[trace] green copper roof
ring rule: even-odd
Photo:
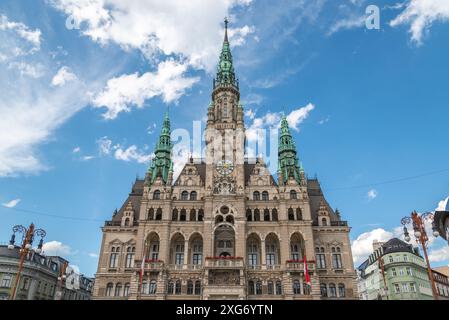
[[[171,136],[170,121],[168,111],[164,118],[163,125],[160,136],[155,148],[155,156],[149,168],[147,175],[147,180],[150,185],[159,177],[161,177],[164,183],[167,183],[168,179],[169,172],[173,170],[172,151],[173,145],[171,141]]]
[[[286,116],[283,116],[281,123],[280,136],[279,146],[278,153],[278,170],[282,175],[283,180],[284,184],[291,176],[299,183],[301,182],[301,169],[299,163],[298,163],[296,147],[293,138],[291,134]]]
[[[219,62],[217,69],[217,75],[214,81],[214,88],[221,86],[232,86],[239,87],[236,79],[235,72],[233,66],[233,60],[230,45],[228,38],[228,21],[229,20],[225,19],[225,35]]]

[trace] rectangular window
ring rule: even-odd
[[[408,287],[407,283],[403,283],[402,286],[402,292],[408,292]]]
[[[400,293],[400,288],[399,284],[395,283],[397,284],[394,284],[395,292],[396,293]]]
[[[416,288],[415,283],[411,283],[409,284],[410,288],[410,292],[416,292]]]
[[[326,268],[326,264],[325,255],[323,254],[317,254],[316,256],[317,268],[320,269],[324,269]]]
[[[275,258],[275,254],[269,253],[267,254],[266,255],[266,264],[271,266],[276,264]]]
[[[392,268],[392,274],[395,278],[397,275],[397,273],[395,268]]]
[[[407,267],[406,270],[407,275],[411,276],[412,275],[412,271],[410,267]]]
[[[403,256],[403,260],[407,262],[408,261],[408,257],[405,253]]]
[[[389,262],[392,263],[394,262],[393,256],[389,256]]]
[[[404,272],[402,268],[400,269],[399,270],[399,275],[402,276],[404,275]]]
[[[248,261],[249,265],[253,266],[257,265],[257,254],[249,254],[248,257]]]
[[[11,277],[12,279],[11,275],[4,275],[2,279],[1,287],[6,288],[10,288],[11,286]]]
[[[178,265],[183,265],[184,255],[183,253],[176,253],[175,260],[175,264]]]
[[[336,269],[342,269],[342,265],[341,254],[333,254],[332,256],[333,264],[333,268]]]
[[[202,263],[202,254],[194,254],[193,257],[193,264],[196,265],[201,265]]]

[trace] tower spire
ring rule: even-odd
[[[225,33],[224,42],[229,42],[228,39],[228,25],[229,21],[227,17],[226,16],[224,21],[225,25]]]
[[[283,115],[281,123],[280,136],[280,140],[278,154],[278,165],[280,168],[280,172],[285,184],[290,177],[293,177],[298,184],[300,184],[302,179],[302,165],[299,165],[297,157],[297,153],[294,141],[290,131],[288,122],[287,117]]]

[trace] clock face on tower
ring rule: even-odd
[[[221,174],[226,176],[232,174],[233,170],[234,172],[234,167],[233,163],[229,160],[219,161],[216,167],[217,168],[217,172]]]

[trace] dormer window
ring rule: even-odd
[[[159,190],[155,190],[157,191],[154,191],[153,196],[153,200],[160,200],[161,192]]]

